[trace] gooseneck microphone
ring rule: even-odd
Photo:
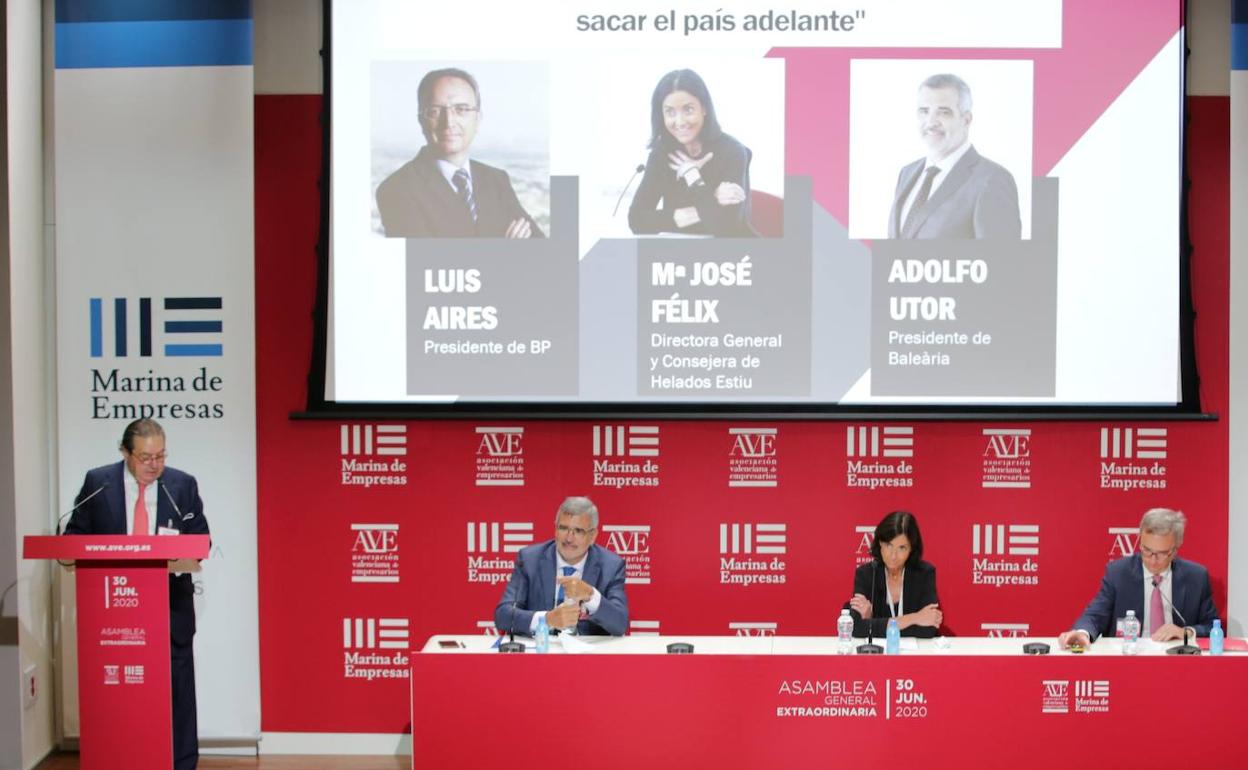
[[[187,514],[183,514],[173,497],[162,477],[158,477],[155,482],[164,492],[166,496],[180,520],[185,521],[194,517],[194,512]]]
[[[857,654],[878,655],[885,653],[883,647],[874,643],[873,638],[874,614],[874,588],[876,581],[876,574],[878,570],[878,559],[872,558],[872,575],[870,599],[873,605],[873,617],[868,620],[868,633],[867,642],[857,647],[856,650]]]
[[[633,182],[639,174],[645,170],[645,164],[638,164],[636,167],[634,172],[622,190],[618,198],[612,213],[612,217],[614,217],[618,214],[618,210],[624,196]]]
[[[66,518],[70,516],[89,501],[109,487],[110,482],[106,480],[97,488],[79,501],[67,512],[58,518],[55,533],[59,536],[63,530],[61,528]]]
[[[500,643],[498,649],[499,653],[521,653],[525,652],[525,647],[523,643],[515,641],[515,631],[516,609],[519,598],[513,598],[510,604],[510,617],[507,624],[508,634],[508,641]],[[514,580],[516,575],[523,575],[523,569],[521,557],[517,554],[515,567]]]
[[[1167,654],[1180,655],[1201,655],[1200,648],[1194,644],[1190,644],[1188,640],[1188,631],[1191,628],[1182,614],[1167,596],[1161,590],[1160,586],[1155,586],[1154,590],[1159,592],[1163,601],[1170,609],[1174,615],[1178,617],[1183,624],[1183,644],[1179,646],[1173,647],[1167,650]]]

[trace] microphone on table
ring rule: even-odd
[[[1199,647],[1188,642],[1188,631],[1192,630],[1194,636],[1194,629],[1190,629],[1185,618],[1182,614],[1172,602],[1161,590],[1160,586],[1155,586],[1154,590],[1159,592],[1163,601],[1179,619],[1183,624],[1183,644],[1179,646],[1173,647],[1167,650],[1167,654],[1180,655],[1200,655],[1201,651]]]
[[[624,196],[628,190],[636,176],[645,170],[645,164],[638,164],[636,167],[634,172],[622,190],[613,209],[612,217],[616,216],[620,205]]]
[[[885,653],[883,647],[873,642],[873,635],[874,617],[868,620],[868,633],[867,642],[858,646],[856,649],[857,654],[868,654],[877,655]],[[876,580],[876,573],[878,570],[878,560],[873,558],[872,563],[871,601],[874,602],[874,588]]]
[[[517,599],[513,598],[510,604],[510,618],[507,625],[508,629],[508,641],[500,643],[498,649],[499,653],[521,653],[525,652],[525,644],[515,641],[515,632],[514,627],[516,616],[516,611]],[[515,566],[517,574],[523,574],[522,562],[518,553]]]

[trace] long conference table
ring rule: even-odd
[[[1229,652],[1220,657],[1166,655],[1166,646],[1145,641],[1138,655],[1123,655],[1119,639],[1101,639],[1081,654],[1059,651],[1054,638],[961,638],[909,641],[896,656],[837,655],[836,640],[822,637],[578,637],[574,655],[553,638],[550,654],[499,654],[492,636],[436,636],[411,658],[413,767],[816,768],[879,766],[1053,768],[1143,766],[1151,756],[1184,766],[1248,767],[1243,703],[1248,696],[1248,654]],[[1023,655],[1022,644],[1033,641],[1049,643],[1050,655]],[[692,642],[694,654],[665,654],[667,643]]]

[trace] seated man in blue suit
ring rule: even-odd
[[[1176,554],[1183,541],[1186,519],[1182,512],[1156,507],[1145,513],[1140,524],[1139,546],[1135,554],[1112,562],[1107,566],[1099,593],[1092,600],[1070,630],[1059,635],[1059,645],[1064,649],[1073,644],[1087,645],[1103,634],[1114,634],[1119,620],[1131,609],[1141,621],[1143,634],[1156,641],[1178,640],[1184,637],[1183,627],[1193,627],[1198,636],[1207,636],[1217,614],[1212,598],[1208,571],[1199,564],[1177,558]]]
[[[969,86],[959,76],[947,73],[930,76],[919,87],[916,113],[919,133],[928,154],[902,168],[899,174],[888,224],[888,237],[906,239],[1019,239],[1021,234],[1018,194],[1014,178],[1006,168],[979,154],[971,143],[969,133],[972,120],[972,99]]]
[[[133,421],[124,430],[120,445],[123,461],[88,470],[69,522],[64,530],[66,535],[145,535],[210,534],[196,480],[192,475],[166,466],[165,434],[158,422],[146,418]],[[196,767],[198,758],[197,715],[193,650],[195,627],[194,589],[191,574],[182,573],[169,575],[172,693],[172,728],[174,769],[189,770]]]
[[[578,634],[623,636],[628,628],[628,608],[625,590],[625,563],[620,556],[595,544],[599,519],[597,507],[586,497],[568,497],[559,507],[556,517],[555,538],[523,549],[517,555],[514,571],[495,611],[495,624],[500,631],[531,635],[544,615],[551,630],[576,628]]]

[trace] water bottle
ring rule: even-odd
[[[897,655],[900,651],[900,632],[899,627],[895,618],[889,618],[886,631],[886,641],[885,652],[889,655]]]
[[[1140,631],[1140,621],[1135,615],[1134,610],[1126,610],[1126,616],[1122,622],[1122,631],[1123,637],[1122,650],[1123,654],[1130,655],[1135,655],[1138,651],[1138,643]]]
[[[1209,654],[1217,656],[1223,654],[1224,648],[1224,633],[1222,628],[1220,619],[1215,618],[1210,632],[1209,641]]]
[[[852,651],[852,643],[854,622],[849,609],[842,609],[841,614],[837,620],[838,642],[838,654],[850,654]]]
[[[535,634],[536,642],[536,653],[548,653],[550,645],[550,637],[549,626],[544,615],[542,615],[538,622]]]

